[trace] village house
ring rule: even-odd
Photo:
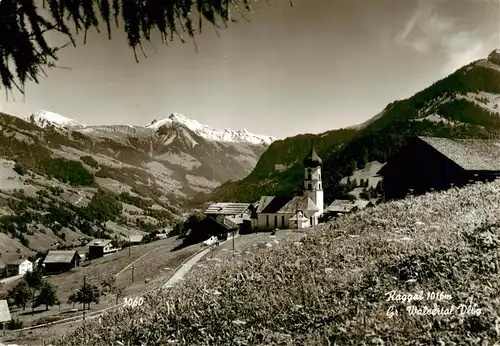
[[[129,246],[138,245],[140,245],[144,237],[141,235],[132,235],[130,236],[129,237]]]
[[[304,179],[302,196],[262,196],[258,204],[257,208],[252,215],[252,227],[256,229],[272,229],[305,228],[317,225],[324,210],[323,197],[323,190],[321,172],[322,160],[316,153],[313,146],[309,153],[303,160],[304,170]]]
[[[195,225],[186,233],[184,241],[184,245],[188,245],[197,243],[208,239],[213,236],[216,236],[219,240],[223,240],[227,239],[228,235],[237,235],[238,233],[239,226],[235,224],[231,224],[228,222],[219,221],[219,219],[211,217],[206,217]]]
[[[113,246],[112,241],[113,240],[107,239],[95,239],[88,243],[88,258],[91,259],[102,257],[108,254],[113,253],[118,251],[118,249]]]
[[[207,217],[214,218],[222,222],[223,222],[226,217],[234,217],[243,219],[244,218],[249,218],[251,213],[249,209],[250,205],[249,203],[214,203],[209,206],[204,212]]]
[[[427,137],[417,137],[395,155],[389,159],[387,163],[378,173],[383,179],[385,199],[404,198],[411,190],[417,195],[434,189],[439,190],[446,189],[452,186],[462,186],[474,181],[488,181],[500,177],[500,141],[492,140],[454,139]]]
[[[372,201],[364,200],[335,200],[325,209],[324,216],[322,221],[327,221],[334,217],[364,209],[364,208],[374,206],[374,204]]]
[[[19,259],[11,262],[7,264],[5,268],[6,274],[6,276],[13,276],[24,275],[28,272],[34,271],[33,270],[33,263],[29,260],[25,258],[21,258]]]
[[[59,251],[53,250],[49,251],[42,264],[45,274],[56,274],[68,271],[73,268],[79,266],[81,258],[78,252],[73,250]]]

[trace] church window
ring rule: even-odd
[[[312,180],[312,176],[311,173],[308,173],[308,180]]]
[[[321,183],[319,183],[319,189],[321,189]]]
[[[266,227],[269,227],[269,215],[266,215]]]
[[[312,185],[310,182],[308,185],[308,190],[312,190]]]
[[[313,226],[313,218],[311,215],[310,220],[310,225]]]
[[[282,216],[282,227],[286,226],[285,225],[285,216]]]
[[[274,227],[278,227],[278,217],[276,214],[274,217]]]

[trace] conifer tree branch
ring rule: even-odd
[[[119,28],[119,17],[123,22],[123,29],[127,35],[128,44],[132,49],[135,59],[139,62],[136,49],[140,49],[145,57],[148,57],[143,47],[144,42],[151,42],[151,33],[156,30],[160,33],[161,43],[166,45],[176,37],[183,42],[186,41],[179,31],[183,31],[193,40],[196,51],[198,47],[194,38],[202,32],[202,21],[209,22],[219,36],[219,30],[222,26],[227,27],[229,22],[235,22],[230,15],[231,8],[245,17],[245,13],[251,12],[250,0],[0,0],[0,87],[10,91],[17,90],[23,94],[25,84],[29,81],[39,82],[39,77],[44,75],[44,68],[54,68],[58,51],[63,47],[53,47],[46,38],[46,33],[55,32],[65,35],[74,47],[76,44],[75,36],[83,32],[83,43],[87,43],[87,32],[93,28],[100,34],[100,25],[105,25],[108,38],[112,38],[111,23],[114,19],[115,28]]]

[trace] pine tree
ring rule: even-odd
[[[251,11],[250,0],[173,0],[169,1],[159,0],[139,1],[117,0],[88,0],[84,1],[64,0],[43,0],[43,9],[39,8],[39,0],[0,0],[0,70],[1,84],[8,90],[16,89],[23,93],[26,81],[38,82],[45,68],[56,67],[57,53],[66,46],[54,47],[46,39],[45,34],[55,32],[67,36],[73,46],[76,46],[75,36],[83,33],[83,44],[86,44],[88,31],[93,28],[100,32],[99,27],[104,23],[108,38],[112,39],[111,30],[112,23],[126,32],[128,42],[138,63],[137,48],[147,57],[143,42],[151,42],[153,31],[160,32],[162,44],[166,44],[176,38],[185,43],[183,33],[192,39],[196,49],[195,35],[202,33],[202,21],[207,22],[217,30],[227,26],[229,22],[238,22],[230,16],[232,9],[246,19],[246,14]]]

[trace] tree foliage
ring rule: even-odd
[[[76,46],[75,36],[83,32],[83,43],[86,43],[88,30],[94,28],[100,33],[100,28],[104,23],[109,40],[111,37],[111,27],[113,23],[117,28],[121,25],[127,36],[128,43],[133,50],[136,60],[139,61],[136,51],[138,47],[146,57],[143,42],[151,42],[153,32],[159,32],[163,45],[177,38],[184,42],[183,33],[194,40],[195,34],[202,33],[202,21],[208,21],[217,30],[231,22],[237,22],[231,16],[231,10],[238,12],[244,17],[250,10],[250,0],[143,0],[139,1],[119,0],[85,0],[81,1],[67,0],[18,0],[1,0],[0,5],[0,66],[1,83],[8,90],[16,89],[23,93],[25,83],[30,80],[38,83],[41,75],[45,74],[44,69],[56,66],[58,52],[63,47],[54,47],[48,41],[45,34],[55,32],[65,35],[69,40],[69,44]]]
[[[101,293],[98,287],[87,282],[84,282],[80,288],[70,297],[69,302],[74,303],[82,303],[85,310],[86,306],[90,310],[90,304],[93,303],[99,304]]]
[[[41,305],[45,305],[47,311],[49,308],[49,306],[53,306],[59,304],[60,302],[57,296],[56,292],[56,288],[48,282],[44,281],[37,296],[36,297],[33,305],[35,308]]]

